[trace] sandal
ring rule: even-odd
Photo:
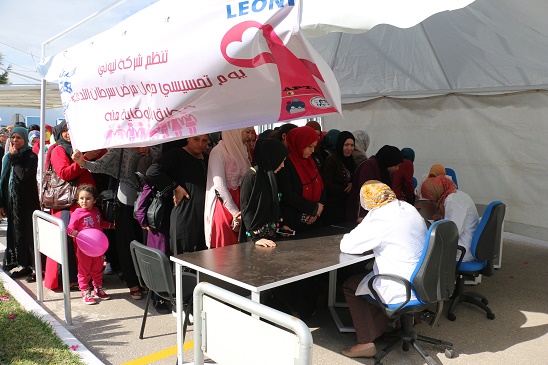
[[[135,300],[139,300],[142,299],[142,293],[139,287],[138,289],[134,290],[130,290],[130,294],[131,298]]]

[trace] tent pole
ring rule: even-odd
[[[43,47],[48,44],[66,34],[70,32],[81,25],[93,19],[98,16],[99,16],[115,7],[127,1],[128,0],[118,0],[118,1],[92,14],[75,24],[47,40],[43,43]],[[44,57],[44,52],[42,54],[42,62]],[[44,47],[43,50],[44,51]]]

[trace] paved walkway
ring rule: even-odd
[[[416,328],[421,334],[441,338],[454,343],[457,358],[447,359],[439,347],[425,345],[426,350],[441,364],[493,364],[512,365],[518,363],[545,364],[548,354],[548,287],[545,283],[548,243],[510,234],[505,234],[502,268],[496,271],[493,277],[485,278],[476,289],[488,297],[497,319],[491,321],[486,319],[484,314],[474,307],[463,305],[457,309],[457,321],[451,323],[444,316],[434,328],[423,325]],[[173,365],[176,361],[176,333],[175,318],[171,315],[159,315],[152,309],[149,314],[143,340],[138,339],[145,300],[136,301],[131,299],[128,290],[116,275],[104,275],[104,285],[111,296],[110,300],[91,306],[82,303],[79,292],[71,292],[71,302],[73,325],[69,327],[64,326],[63,294],[44,289],[44,303],[36,303],[36,286],[19,279],[13,280],[0,270],[0,279],[20,303],[52,324],[59,335],[69,346],[73,346],[87,364],[122,364],[131,365],[146,364]],[[370,359],[347,359],[339,353],[340,349],[352,345],[355,339],[353,334],[342,334],[338,332],[326,308],[320,308],[314,317],[306,321],[312,332],[314,340],[313,364],[372,364]],[[387,356],[383,361],[384,365],[423,364],[418,355],[412,351],[405,353],[400,349]],[[185,345],[185,361],[192,361],[193,333],[191,325]],[[5,221],[0,227],[0,258],[3,254],[5,240]],[[241,345],[236,351],[245,351],[245,344]]]

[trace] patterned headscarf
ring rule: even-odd
[[[368,133],[363,130],[358,130],[352,133],[354,135],[355,139],[355,149],[360,151],[364,153],[365,154],[370,144],[370,138],[368,134]]]
[[[397,199],[396,195],[389,186],[379,181],[375,180],[369,180],[363,184],[360,190],[360,203],[362,207],[366,210],[370,211],[375,208],[383,206]]]
[[[446,176],[446,171],[444,166],[441,164],[434,164],[431,168],[429,172],[428,177]]]
[[[438,203],[438,209],[441,216],[445,217],[444,203],[448,195],[456,191],[456,185],[450,180],[444,176],[440,176],[428,178],[423,182],[421,189],[421,193],[423,197],[427,199]]]

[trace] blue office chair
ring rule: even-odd
[[[416,178],[413,176],[412,178],[414,189],[417,189],[418,182]]]
[[[446,175],[452,176],[451,177],[452,181],[454,182],[458,190],[458,183],[456,173],[452,168],[447,168],[446,166],[445,171],[446,169]]]
[[[387,274],[378,274],[369,279],[368,286],[374,298],[368,296],[364,297],[381,308],[394,324],[400,319],[401,328],[389,335],[399,337],[386,347],[377,353],[375,357],[376,364],[381,364],[380,361],[401,342],[403,351],[409,351],[409,345],[413,346],[423,359],[429,364],[436,364],[433,358],[428,355],[419,344],[417,340],[443,346],[446,348],[445,355],[449,358],[453,357],[453,344],[441,340],[419,335],[414,330],[414,318],[418,317],[433,327],[442,311],[444,301],[448,299],[454,290],[455,282],[455,260],[458,243],[458,229],[454,222],[446,220],[440,220],[432,224],[428,231],[423,251],[418,263],[409,281],[399,276]],[[391,280],[405,286],[407,298],[403,303],[385,305],[375,290],[374,281],[378,278]],[[412,290],[418,299],[410,301]]]
[[[449,320],[453,321],[457,318],[454,313],[457,306],[460,302],[467,302],[476,305],[485,311],[488,319],[494,320],[495,316],[487,305],[488,301],[484,296],[478,293],[468,292],[464,292],[465,280],[473,279],[481,274],[485,276],[492,276],[494,272],[493,262],[497,260],[500,250],[500,246],[502,234],[502,226],[505,214],[506,205],[499,201],[494,201],[488,205],[474,234],[472,241],[471,250],[475,260],[468,262],[462,262],[458,269],[456,287],[452,302],[447,315]]]

